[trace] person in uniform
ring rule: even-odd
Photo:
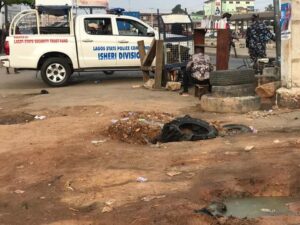
[[[258,59],[267,57],[266,50],[266,44],[271,40],[275,41],[275,36],[267,27],[263,22],[259,21],[259,15],[253,13],[252,18],[252,25],[247,29],[246,36],[246,47],[248,48],[250,57],[253,61],[255,63],[256,63]]]

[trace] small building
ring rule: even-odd
[[[233,14],[237,14],[253,12],[255,4],[255,0],[207,0],[204,2],[204,6],[205,16],[211,16],[216,15],[217,11],[219,11],[220,9],[221,14],[227,12]],[[221,9],[215,6],[220,4],[221,8]]]

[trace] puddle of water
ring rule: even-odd
[[[232,199],[228,199],[224,202],[227,207],[227,211],[225,216],[233,216],[239,218],[244,218],[246,217],[251,219],[266,216],[290,215],[296,215],[290,211],[287,204],[293,202],[298,201],[294,198],[288,197],[250,197],[252,198]]]

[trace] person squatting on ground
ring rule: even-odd
[[[205,85],[209,85],[210,88],[210,85],[209,80],[210,76],[210,72],[214,71],[214,67],[212,64],[209,56],[204,54],[200,52],[198,52],[192,56],[190,61],[188,62],[186,70],[183,76],[183,91],[180,93],[183,95],[188,95],[188,89],[190,81],[195,84]]]
[[[253,24],[249,27],[248,28],[246,34],[246,46],[249,50],[249,54],[251,59],[256,63],[258,59],[267,57],[266,50],[266,44],[271,40],[275,41],[275,36],[267,27],[263,22],[259,21],[259,15],[253,14],[252,16],[252,20]]]

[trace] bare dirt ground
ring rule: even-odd
[[[300,224],[300,216],[286,216],[264,217],[252,220],[231,218],[215,218],[205,215],[195,214],[194,210],[200,209],[213,201],[221,201],[228,197],[261,196],[292,196],[296,197],[300,195],[300,119],[300,112],[281,109],[268,112],[258,112],[245,115],[204,113],[200,111],[199,102],[195,97],[181,97],[177,93],[145,90],[141,88],[133,89],[132,85],[141,84],[140,76],[123,74],[111,78],[101,75],[88,77],[85,82],[75,84],[68,87],[56,89],[48,88],[49,95],[37,95],[45,87],[40,80],[36,80],[33,73],[26,72],[15,75],[5,75],[2,70],[0,77],[0,120],[4,121],[0,127],[0,224],[11,225],[70,225],[86,225],[90,224],[113,225],[148,225],[152,224],[165,225],[214,225],[218,224],[235,225],[293,225]],[[255,127],[259,133],[222,137],[207,141],[172,143],[157,146],[127,143],[108,137],[106,131],[114,119],[120,119],[124,112],[136,112],[136,111],[168,113],[178,116],[186,114],[212,122],[227,123],[240,123]],[[44,120],[32,120],[31,115],[47,116]],[[147,182],[136,182],[139,177],[147,178]],[[251,151],[245,151],[245,146],[255,146]],[[5,121],[18,124],[6,125]]]

